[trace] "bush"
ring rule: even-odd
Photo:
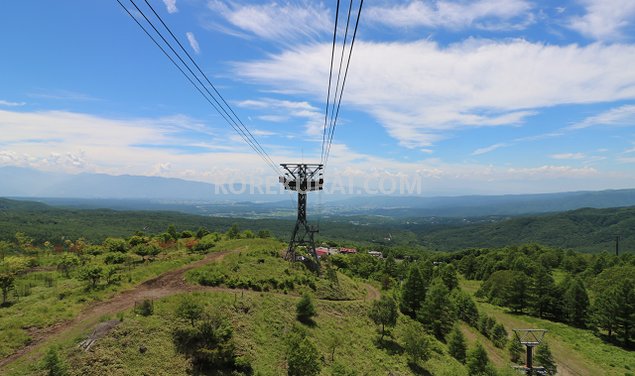
[[[126,255],[125,255],[121,253],[118,252],[114,253],[109,253],[105,256],[104,261],[105,264],[123,264],[126,260]]]
[[[235,347],[232,339],[233,331],[231,327],[226,320],[219,315],[211,315],[200,322],[197,326],[187,327],[178,327],[173,332],[173,341],[178,351],[184,354],[190,358],[195,371],[199,373],[226,371],[249,371],[251,368],[248,362],[244,359],[238,359],[235,353]]]
[[[316,310],[311,297],[309,294],[305,293],[297,304],[296,307],[296,315],[298,320],[304,323],[308,323],[312,322],[312,318],[316,315]]]
[[[145,317],[153,315],[154,309],[153,303],[150,299],[146,299],[142,301],[142,303],[137,307],[136,308],[136,312],[141,315]]]

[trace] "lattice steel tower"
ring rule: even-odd
[[[319,270],[319,261],[317,256],[314,238],[314,234],[320,231],[317,228],[309,225],[307,221],[307,193],[311,191],[318,191],[323,189],[323,164],[301,164],[280,164],[286,172],[279,180],[284,186],[285,190],[298,191],[297,220],[290,240],[288,249],[285,257],[291,261],[297,261],[296,247],[301,246],[306,246],[309,253],[315,261],[317,270]]]

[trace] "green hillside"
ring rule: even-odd
[[[444,250],[456,250],[474,247],[499,247],[531,243],[536,243],[584,252],[615,251],[615,236],[620,235],[620,250],[624,252],[635,252],[635,206],[625,208],[597,209],[582,209],[554,214],[513,218],[488,224],[481,224],[417,232],[418,239],[429,248]]]

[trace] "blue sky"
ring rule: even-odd
[[[496,0],[396,1],[366,0],[327,172],[327,179],[351,179],[352,184],[362,184],[362,180],[402,177],[422,180],[424,195],[488,193],[524,193],[635,187],[635,3],[631,0],[582,0],[560,1]],[[276,180],[272,172],[199,95],[114,1],[63,1],[7,2],[0,17],[0,165],[24,166],[50,171],[153,175],[219,183],[251,178]],[[275,162],[319,161],[335,1],[150,0]]]

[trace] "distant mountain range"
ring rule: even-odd
[[[18,167],[0,167],[0,197],[34,198],[53,205],[89,208],[99,208],[147,210],[173,210],[195,214],[256,217],[293,216],[293,203],[288,197],[280,195],[243,195],[215,194],[216,188],[213,184],[170,178],[124,175],[118,176],[90,173],[74,174],[53,173]],[[320,200],[313,196],[309,201],[311,212],[329,216],[335,215],[360,216],[386,216],[394,218],[448,217],[461,218],[491,216],[511,216],[565,211],[588,207],[593,208],[609,208],[635,205],[635,189],[516,195],[441,197],[402,196],[338,196],[325,193]]]

